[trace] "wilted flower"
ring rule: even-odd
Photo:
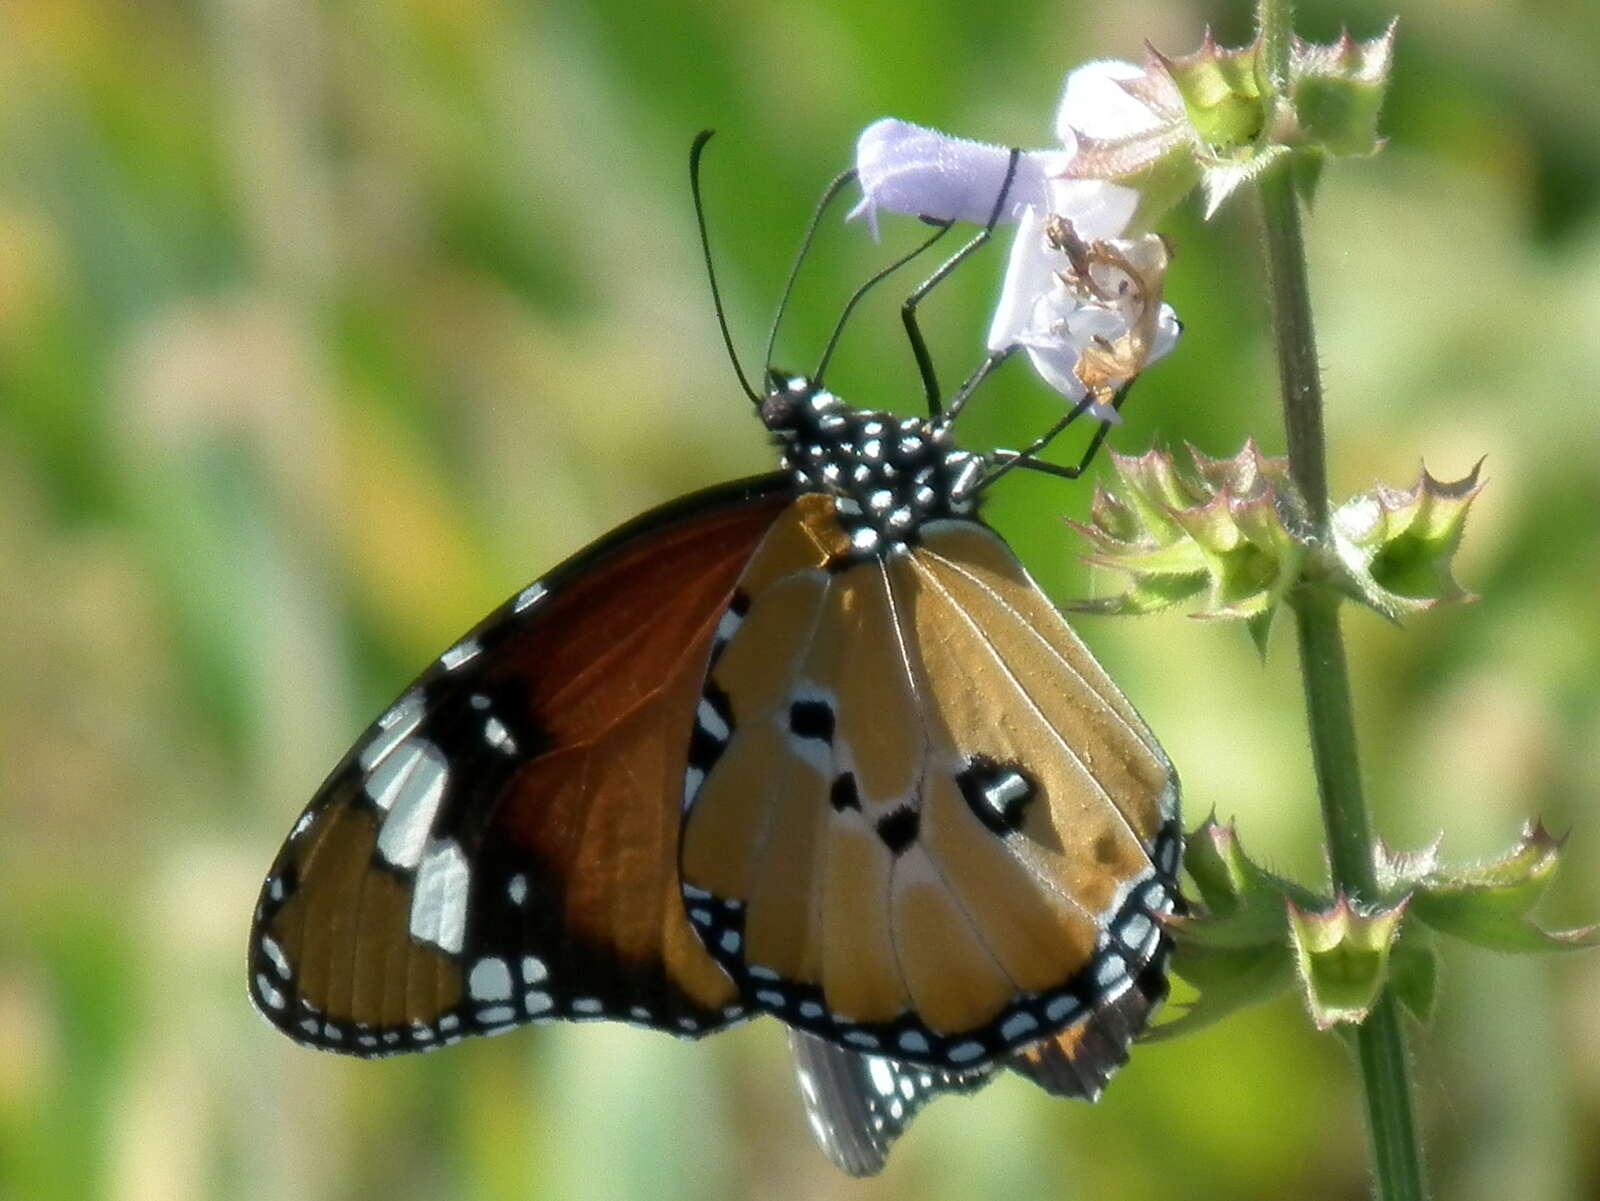
[[[1018,345],[1025,351],[1039,375],[1053,388],[1075,402],[1090,396],[1090,412],[1104,420],[1120,420],[1110,403],[1114,396],[1147,365],[1172,350],[1180,328],[1173,309],[1162,302],[1162,288],[1170,253],[1164,240],[1151,233],[1136,239],[1086,238],[1076,222],[1056,211],[1046,215],[1030,207],[1023,216],[1012,250],[1002,293],[987,340],[992,352]]]

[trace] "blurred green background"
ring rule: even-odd
[[[1084,59],[1190,49],[1208,21],[1232,44],[1250,35],[1245,4],[925,2],[872,12],[847,0],[528,0],[13,0],[0,4],[0,854],[0,1195],[5,1201],[384,1198],[1349,1198],[1365,1196],[1363,1135],[1347,1056],[1285,998],[1190,1039],[1141,1049],[1098,1107],[1053,1101],[1017,1080],[931,1107],[874,1182],[848,1183],[812,1149],[778,1027],[764,1020],[699,1045],[611,1026],[549,1027],[414,1060],[360,1063],[298,1049],[253,1016],[243,993],[244,940],[260,876],[302,803],[372,714],[464,627],[559,558],[648,504],[769,463],[720,349],[699,261],[683,167],[693,132],[715,125],[706,189],[736,337],[756,347],[806,212],[865,124],[886,112],[1000,143],[1045,144],[1063,70]],[[1600,459],[1595,332],[1600,326],[1600,18],[1586,1],[1406,0],[1383,156],[1331,170],[1309,227],[1336,491],[1413,481],[1420,457],[1444,479],[1489,461],[1459,573],[1482,601],[1392,626],[1358,613],[1347,621],[1376,824],[1393,845],[1416,846],[1447,827],[1446,854],[1474,858],[1511,842],[1526,814],[1574,834],[1547,915],[1570,924],[1600,911]],[[1600,1197],[1600,957],[1510,960],[1451,948],[1438,1022],[1414,1038],[1419,1100],[1440,1196],[1461,1201]],[[1322,872],[1291,637],[1280,627],[1263,666],[1241,631],[1176,616],[1078,623],[1162,738],[1184,777],[1189,818],[1235,815],[1254,853],[1311,881]],[[1188,327],[1180,350],[1147,377],[1112,445],[1136,452],[1158,439],[1230,454],[1249,433],[1281,449],[1250,205],[1202,225],[1191,204],[1165,226],[1178,252],[1168,291]],[[1018,474],[991,512],[1055,597],[1100,590],[1057,514],[1082,514],[1089,490]],[[891,220],[884,245],[830,222],[784,334],[780,362],[809,364],[848,289],[909,230]],[[857,401],[914,411],[919,398],[890,287],[854,324],[830,381]],[[947,377],[974,363],[1001,258],[966,269],[923,310]],[[978,445],[1022,440],[1053,410],[1042,388],[1014,366],[976,404],[966,435]],[[1389,7],[1307,4],[1301,32],[1378,34]]]

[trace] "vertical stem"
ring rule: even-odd
[[[1334,888],[1358,900],[1377,900],[1372,836],[1360,776],[1348,671],[1339,623],[1337,599],[1310,591],[1295,607],[1309,728]],[[1320,538],[1327,544],[1329,513],[1320,378],[1298,204],[1291,174],[1281,169],[1268,172],[1260,182],[1270,294],[1291,475],[1303,494]],[[1355,1034],[1370,1139],[1375,1192],[1380,1201],[1423,1201],[1426,1195],[1414,1114],[1408,1058],[1398,1004],[1388,989]],[[1290,37],[1290,0],[1260,0],[1259,17],[1269,72],[1280,88],[1287,78]]]
[[[1259,0],[1257,15],[1263,53],[1268,72],[1275,86],[1281,91],[1288,82],[1292,28],[1292,0]]]

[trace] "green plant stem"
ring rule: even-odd
[[[1309,589],[1295,607],[1309,728],[1334,888],[1359,901],[1377,901],[1374,848],[1361,782],[1348,671],[1339,623],[1337,599]],[[1270,294],[1291,473],[1304,496],[1321,540],[1328,541],[1329,511],[1321,387],[1298,204],[1291,174],[1282,169],[1268,172],[1260,182]],[[1424,1201],[1426,1192],[1414,1114],[1408,1057],[1399,1009],[1388,989],[1354,1034],[1370,1136],[1376,1196],[1382,1201]],[[1270,52],[1288,53],[1289,0],[1261,0],[1262,33]]]

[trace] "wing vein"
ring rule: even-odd
[[[924,547],[923,553],[942,564],[982,591],[999,607],[1004,611],[1037,643],[1083,685],[1099,704],[1100,708],[1137,739],[1152,756],[1164,764],[1165,757],[1149,732],[1139,723],[1131,723],[1051,642],[1040,634],[1032,621],[992,587],[958,562]]]
[[[1144,842],[1127,816],[1113,799],[1100,780],[1079,753],[1046,716],[1033,696],[980,626],[932,572],[922,571],[929,584],[938,590],[952,610],[973,633],[995,663],[1026,703],[1033,714],[1081,770],[1139,848],[1146,861],[1150,861]],[[1026,862],[1019,854],[1017,860]]]
[[[929,746],[927,709],[924,690],[908,650],[899,607],[894,594],[893,583],[888,575],[886,563],[880,559],[878,565],[901,659],[921,718],[920,724],[924,753],[916,784],[917,808],[919,812],[926,779]],[[923,858],[942,883],[977,944],[989,958],[1001,976],[1008,981],[1015,993],[1020,987],[989,945],[980,926],[957,889],[952,886],[941,865],[924,849]],[[899,869],[899,862],[891,863],[885,898],[889,910],[887,926],[890,942],[907,996],[914,998],[901,956],[892,913],[895,874]]]

